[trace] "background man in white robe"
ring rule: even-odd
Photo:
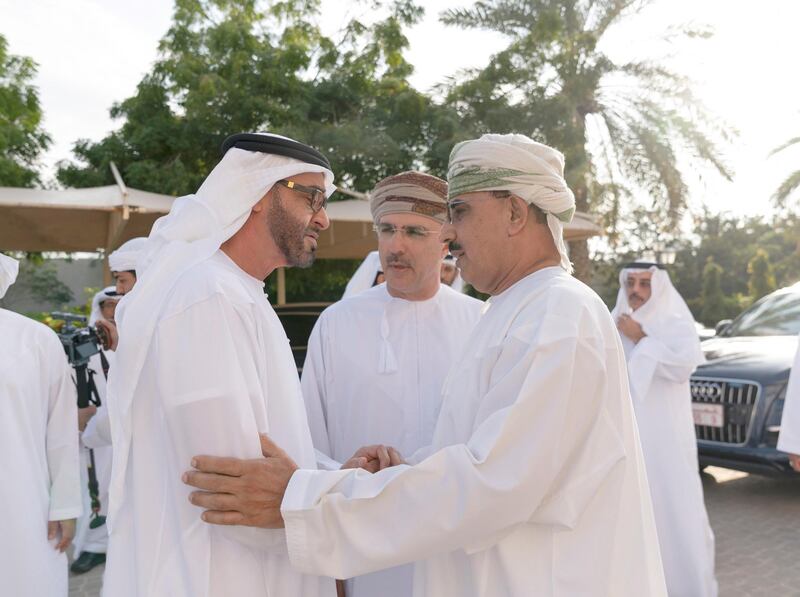
[[[789,454],[790,464],[795,471],[800,472],[800,343],[792,367],[786,392],[780,432],[777,447],[780,450]]]
[[[443,259],[441,263],[441,275],[440,273],[441,282],[449,286],[459,293],[463,292],[464,284],[454,258],[448,254]]]
[[[75,534],[75,520],[82,511],[79,466],[77,396],[63,347],[55,333],[46,326],[13,312],[0,308],[0,454],[0,477],[4,486],[0,492],[0,508],[3,539],[0,550],[0,594],[11,596],[42,597],[66,597],[68,590],[68,562],[65,552]],[[17,261],[0,253],[0,299],[14,281],[18,271]]]
[[[385,278],[382,268],[378,251],[371,251],[365,258],[351,278],[348,282],[342,298],[348,298],[384,282]]]
[[[707,516],[700,477],[689,380],[696,367],[705,360],[690,310],[670,281],[669,274],[660,266],[645,261],[625,265],[620,274],[620,291],[612,315],[617,323],[627,361],[631,392],[646,466],[669,597],[715,597],[718,591],[714,571],[714,537]]]
[[[127,294],[134,286],[137,280],[136,269],[137,261],[148,239],[144,237],[138,237],[129,240],[124,243],[109,255],[108,260],[109,268],[114,279],[116,287],[116,291],[121,295]]]
[[[108,502],[108,491],[111,473],[112,453],[107,404],[106,381],[108,372],[114,357],[113,351],[102,350],[90,358],[88,369],[93,371],[93,379],[101,402],[100,406],[81,433],[81,477],[84,511],[77,524],[77,531],[73,543],[75,560],[70,567],[72,574],[82,574],[105,562],[108,543],[108,533],[106,524],[99,524],[107,514]],[[101,319],[113,325],[116,305],[120,298],[116,291],[116,286],[108,286],[94,295],[88,324],[92,328]],[[87,466],[91,460],[89,450],[93,453],[95,472],[98,484],[99,512],[93,512],[88,486]]]
[[[571,276],[561,226],[574,212],[574,199],[563,178],[563,155],[522,135],[488,135],[455,146],[449,162],[450,221],[441,232],[469,284],[493,296],[445,382],[443,404],[431,445],[410,458],[412,466],[400,465],[371,475],[363,471],[317,471],[300,468],[269,438],[261,439],[265,458],[246,461],[197,456],[186,482],[202,489],[190,499],[208,509],[203,518],[216,523],[286,527],[291,562],[300,570],[346,577],[415,560],[415,595],[432,597],[661,596],[666,594],[653,516],[619,337],[608,310],[594,292]]]
[[[146,237],[137,237],[127,241],[109,255],[109,267],[115,282],[114,290],[118,301],[126,294],[132,290],[136,283],[136,264],[147,241]],[[111,446],[111,432],[108,408],[101,408],[94,414],[95,406],[79,409],[79,418],[88,418],[88,423],[82,431],[82,441],[87,447],[96,448]],[[108,361],[104,364],[99,354],[92,357],[90,366],[96,373],[95,379],[102,402],[106,397],[106,385],[107,375],[100,375],[100,372],[107,372],[116,358],[114,352],[116,346],[116,340],[109,350],[102,351],[103,357]],[[111,286],[94,297],[92,309],[89,320],[89,325],[101,324],[111,334],[117,335],[116,322],[100,313],[99,298],[102,293],[110,294]],[[81,411],[90,411],[89,416],[82,416]],[[80,572],[85,566],[84,564],[72,572]],[[82,545],[76,539],[76,548]],[[113,305],[113,310],[109,313],[114,313],[116,305]],[[110,461],[108,467],[110,479]]]
[[[117,301],[134,287],[136,280],[136,263],[147,238],[137,237],[127,241],[109,255],[108,260],[115,286],[107,288],[94,296],[88,325],[102,327],[112,339],[109,349],[91,357],[89,368],[95,372],[94,379],[102,403],[107,399],[106,386],[107,374],[114,359],[117,337],[117,330],[114,320],[102,316],[100,302],[102,296],[108,297],[112,289],[115,293]],[[102,515],[106,515],[112,458],[109,412],[107,408],[97,409],[93,404],[78,410],[81,441],[84,447],[95,450],[96,465],[100,492]],[[104,562],[107,549],[107,527],[103,525],[93,529],[89,526],[95,514],[85,508],[84,514],[78,525],[75,541],[75,554],[77,558],[70,568],[73,573],[82,574]],[[89,453],[82,449],[82,461],[81,466],[82,482],[86,487],[86,465]],[[106,300],[108,310],[115,309],[116,305]],[[88,489],[84,487],[84,498],[88,500]]]
[[[386,282],[329,307],[321,315],[312,331],[302,375],[302,388],[315,448],[338,462],[346,461],[359,447],[383,442],[409,455],[430,443],[441,405],[441,391],[446,373],[464,346],[479,317],[482,303],[440,283],[440,266],[447,247],[438,238],[446,215],[447,182],[421,172],[405,172],[382,180],[370,194],[370,205],[377,233],[380,259]],[[412,592],[413,566],[407,565],[348,580],[347,597],[408,597]]]
[[[287,337],[263,290],[265,278],[278,266],[310,266],[319,234],[329,223],[324,206],[334,180],[326,158],[312,148],[278,135],[239,133],[223,144],[224,156],[195,194],[176,199],[169,214],[156,222],[136,267],[137,285],[121,300],[116,315],[121,339],[109,380],[109,401],[114,447],[109,518],[110,542],[104,585],[106,597],[210,597],[319,596],[336,594],[333,579],[299,573],[289,563],[283,531],[215,527],[200,520],[200,511],[188,502],[188,490],[179,477],[193,454],[208,450],[246,458],[260,455],[259,432],[278,437],[295,460],[312,469],[316,462],[297,375]]]
[[[99,524],[107,517],[109,501],[109,489],[113,456],[111,430],[106,390],[108,373],[115,360],[114,346],[107,350],[102,350],[90,359],[89,368],[95,372],[94,381],[102,404],[81,431],[82,455],[81,471],[84,490],[84,515],[79,519],[74,545],[75,560],[70,567],[72,574],[82,574],[105,562],[108,545],[108,527],[105,523]],[[117,302],[136,285],[136,264],[147,239],[141,236],[127,241],[108,256],[109,265],[115,284],[96,294],[93,300],[89,321],[90,326],[102,325],[111,333],[117,333],[114,316]],[[89,460],[88,449],[93,451],[100,504],[100,510],[96,513],[91,510],[91,501],[88,490],[87,464]],[[78,410],[81,419],[81,411],[94,410],[94,406]]]

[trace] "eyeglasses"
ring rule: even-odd
[[[407,239],[414,241],[419,241],[424,239],[431,234],[438,234],[440,231],[429,230],[421,226],[406,226],[398,227],[393,224],[383,223],[372,226],[380,240],[391,240],[395,233],[400,232]]]
[[[306,197],[309,202],[310,207],[313,213],[316,213],[327,206],[327,198],[324,190],[318,188],[301,185],[290,180],[283,179],[276,182],[291,190],[298,192]]]
[[[483,199],[491,198],[506,199],[512,197],[512,194],[508,191],[501,190],[497,191],[490,191],[491,195],[482,197],[474,198],[469,201],[461,199],[450,200],[447,204],[447,223],[453,223],[459,220],[461,215],[469,209],[470,204],[476,201]]]
[[[448,223],[453,223],[458,217],[463,210],[461,206],[467,206],[469,202],[462,200],[454,200],[448,202],[446,206],[447,208],[447,215],[446,213]]]

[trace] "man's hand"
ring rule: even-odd
[[[789,454],[789,459],[791,467],[797,472],[800,472],[800,455],[796,454]]]
[[[75,535],[76,527],[76,519],[68,519],[70,520],[54,521],[48,521],[48,540],[58,540],[54,548],[60,552],[64,552],[70,545]]]
[[[88,407],[78,409],[78,427],[80,432],[83,432],[90,419],[95,415],[97,411],[97,407],[93,405],[86,406]]]
[[[356,451],[352,457],[342,465],[341,469],[358,468],[362,468],[372,473],[374,473],[389,467],[406,463],[397,450],[391,447],[382,445],[372,445],[370,446],[365,446]]]
[[[284,524],[280,510],[285,491],[293,474],[298,468],[296,463],[266,435],[260,436],[263,459],[246,460],[206,456],[197,456],[192,459],[192,466],[197,470],[185,472],[183,482],[202,490],[190,493],[190,502],[206,510],[201,517],[205,522],[223,525],[241,525],[265,528],[282,528]]]
[[[628,315],[621,315],[617,322],[617,326],[621,333],[630,339],[635,343],[637,343],[646,336],[642,328],[641,324]]]
[[[107,340],[103,342],[103,349],[112,351],[116,350],[118,344],[119,338],[116,326],[107,320],[100,318],[95,323],[95,327],[103,331],[101,332]]]

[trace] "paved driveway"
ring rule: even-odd
[[[703,476],[707,507],[716,538],[716,565],[721,597],[800,597],[800,480],[777,480],[748,475],[711,466]],[[100,589],[102,566],[85,575],[70,578],[70,597],[98,597]]]
[[[707,507],[716,538],[716,568],[721,597],[800,597],[800,479],[785,480],[765,478],[709,466],[703,480]]]

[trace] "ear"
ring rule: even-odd
[[[253,207],[251,208],[251,212],[258,213],[266,209],[270,196],[272,192],[271,188],[259,201],[255,203]]]
[[[510,217],[508,224],[508,228],[509,236],[513,236],[520,233],[524,230],[530,215],[527,202],[513,194],[508,201]]]

